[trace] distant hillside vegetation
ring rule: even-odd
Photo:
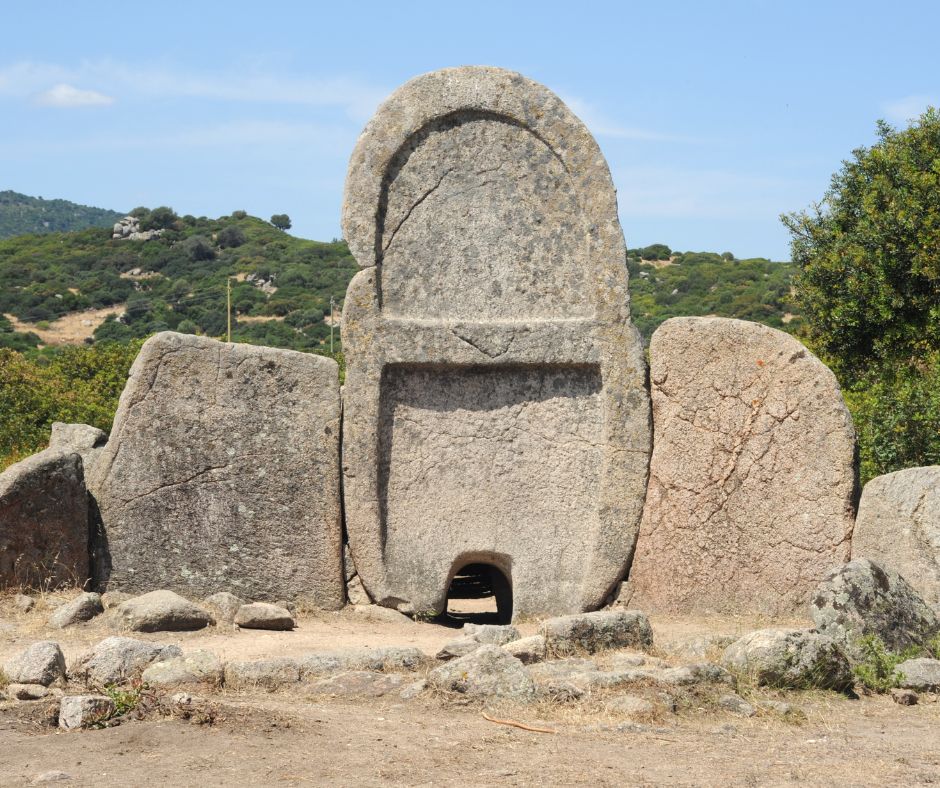
[[[90,227],[110,227],[124,215],[110,210],[81,205],[62,199],[46,200],[40,197],[32,197],[9,190],[0,192],[0,240],[24,234],[37,234],[83,230]]]

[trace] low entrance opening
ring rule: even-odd
[[[512,616],[512,592],[510,582],[503,573],[495,567],[481,563],[467,564],[456,573],[449,587],[447,598],[447,607],[445,615],[447,622],[455,626],[461,626],[465,623],[486,624],[510,624]]]

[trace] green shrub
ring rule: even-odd
[[[891,652],[887,650],[882,640],[874,635],[867,635],[858,641],[858,646],[862,653],[862,660],[853,667],[853,671],[858,681],[865,687],[873,692],[882,693],[899,686],[900,681],[904,678],[902,673],[897,670],[897,666],[908,659],[921,655],[921,650],[915,647],[900,653]]]

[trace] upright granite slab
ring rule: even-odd
[[[874,478],[864,486],[852,541],[852,557],[868,558],[900,573],[924,598],[927,603],[940,613],[940,465],[906,469]]]
[[[361,269],[349,285],[342,320],[347,373],[344,395],[344,502],[350,547],[362,582],[376,602],[408,612],[441,611],[453,574],[472,562],[497,568],[511,584],[514,615],[575,613],[600,605],[622,573],[631,554],[642,505],[650,448],[650,422],[642,342],[630,319],[625,248],[608,167],[590,132],[552,92],[518,74],[487,67],[464,67],[421,75],[392,94],[366,128],[350,160],[343,214],[344,234]]]
[[[88,483],[100,509],[104,543],[95,547],[108,558],[99,569],[106,588],[136,592],[170,589],[193,599],[224,590],[250,600],[301,599],[326,609],[343,606],[339,472],[340,405],[336,364],[332,359],[293,351],[220,342],[206,338],[166,332],[148,339],[135,362],[119,405],[111,435]]]
[[[658,328],[649,345],[655,438],[648,493],[635,557],[622,598],[629,606],[651,611],[786,614],[804,609],[810,594],[831,568],[847,560],[852,529],[855,476],[853,426],[834,375],[798,341],[787,334],[759,324],[723,318],[673,318]]]

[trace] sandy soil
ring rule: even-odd
[[[405,702],[396,695],[360,701],[312,696],[302,686],[270,693],[224,691],[210,697],[213,724],[199,724],[162,713],[102,730],[66,734],[42,722],[44,702],[0,704],[0,785],[26,785],[39,774],[56,769],[72,775],[71,785],[129,784],[172,785],[677,785],[914,785],[940,782],[940,703],[926,695],[919,706],[901,708],[886,697],[847,698],[833,693],[743,692],[750,701],[783,697],[802,711],[795,720],[764,712],[752,718],[738,717],[703,700],[682,706],[677,714],[662,712],[640,725],[605,709],[603,698],[574,703],[490,709],[495,714],[554,729],[551,734],[524,731],[484,720],[479,704],[432,695]],[[141,635],[144,639],[177,643],[187,650],[206,647],[229,659],[295,654],[358,645],[414,645],[432,655],[456,630],[435,623],[385,622],[348,609],[340,613],[301,616],[298,629],[290,633],[208,630],[196,633]],[[70,660],[111,632],[101,619],[53,634],[42,625],[54,600],[29,614],[14,613],[8,599],[0,599],[0,660],[42,637],[55,637]],[[672,649],[705,633],[739,633],[771,622],[748,619],[652,618],[658,653],[677,662]],[[537,628],[534,622],[521,625],[524,635]]]
[[[83,344],[86,339],[92,337],[95,329],[110,315],[121,315],[125,310],[125,304],[118,304],[105,308],[68,313],[51,322],[48,329],[37,328],[35,324],[22,321],[9,314],[4,315],[11,323],[16,331],[35,333],[45,345]]]

